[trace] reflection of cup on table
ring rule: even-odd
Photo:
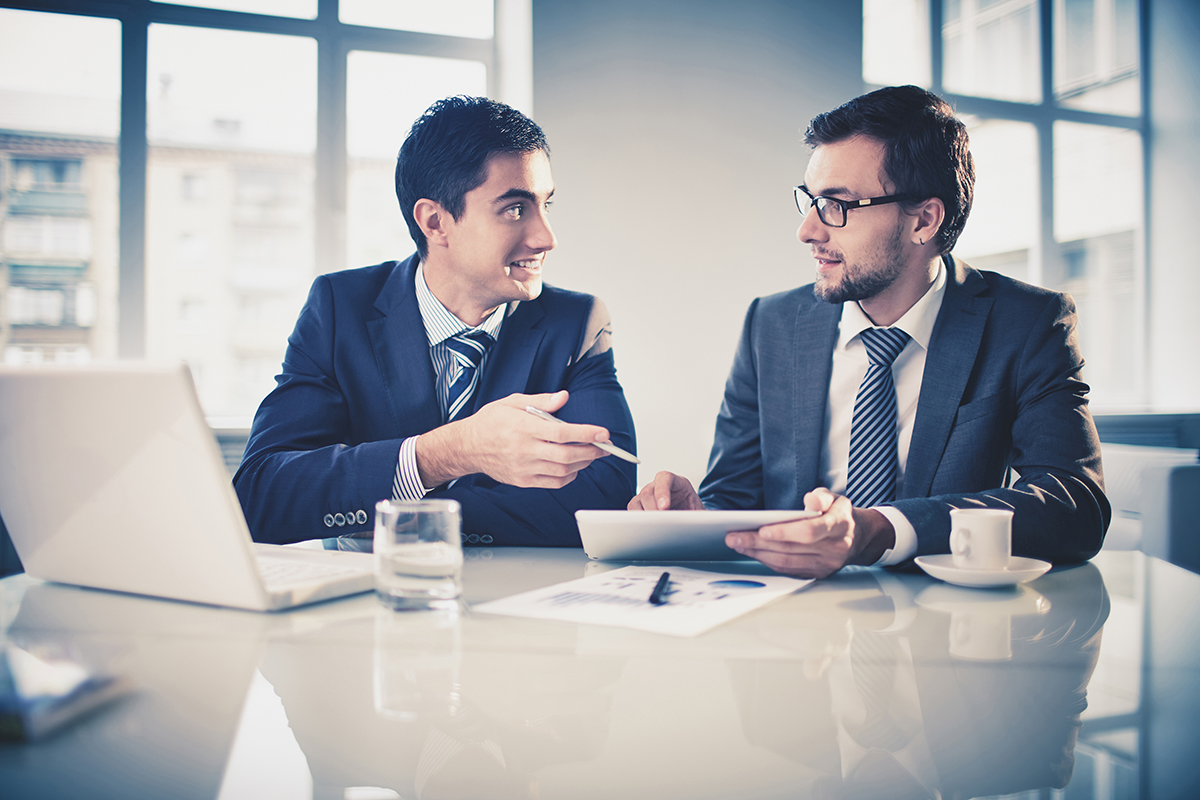
[[[961,569],[984,570],[1005,570],[1011,559],[1011,525],[1013,511],[1005,509],[972,508],[968,509],[954,509],[950,510],[951,522],[950,545],[954,566]]]
[[[1011,641],[1011,616],[1004,614],[972,614],[964,612],[953,612],[951,619],[949,634],[949,652],[954,657],[970,660],[1008,660],[1012,658]]]
[[[943,584],[935,584],[921,591],[917,598],[917,604],[923,608],[950,614],[948,637],[949,654],[954,658],[975,661],[1003,661],[1012,659],[1012,621],[1014,617],[1047,614],[1050,609],[1050,601],[1038,592],[1025,585],[986,591]]]
[[[459,678],[462,654],[462,641],[458,609],[434,609],[425,614],[394,614],[380,607],[375,622],[374,685],[374,705],[376,713],[387,718],[410,722],[420,719],[443,719],[454,715],[463,708]]]
[[[376,593],[385,604],[399,610],[455,607],[460,594],[463,557],[461,542],[461,516],[459,503],[453,500],[383,501],[376,504],[374,547],[376,570]]]

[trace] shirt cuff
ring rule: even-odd
[[[898,509],[892,506],[878,506],[873,509],[879,512],[892,524],[895,534],[895,545],[890,549],[886,550],[877,562],[872,566],[889,566],[899,564],[909,559],[917,552],[917,538],[914,526],[907,519]]]
[[[422,483],[417,465],[415,449],[415,442],[417,437],[411,437],[404,440],[400,448],[393,484],[392,500],[421,500],[427,492]]]

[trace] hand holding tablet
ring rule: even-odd
[[[745,556],[725,545],[726,534],[737,531],[754,531],[765,525],[818,516],[818,512],[802,510],[693,510],[662,512],[658,511],[578,510],[575,514],[585,552],[591,559],[625,561],[714,561],[747,560]]]

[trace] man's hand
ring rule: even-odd
[[[744,555],[756,559],[778,572],[805,578],[824,578],[836,572],[846,565],[873,565],[895,542],[894,528],[881,513],[875,510],[854,508],[846,497],[835,495],[824,487],[805,494],[805,509],[820,512],[820,516],[801,520],[764,526],[757,531],[734,532],[727,535],[725,544]]]
[[[469,474],[483,473],[499,482],[515,486],[557,489],[568,484],[595,459],[607,455],[605,451],[584,442],[609,440],[609,433],[604,427],[543,420],[525,411],[528,404],[553,414],[569,400],[566,390],[551,394],[528,395],[514,394],[483,406],[473,415],[447,424],[418,437],[415,444],[417,465],[424,484],[428,489]]]
[[[627,505],[627,510],[703,510],[704,507],[691,483],[686,478],[667,471],[659,471],[652,482],[645,485],[642,489]]]

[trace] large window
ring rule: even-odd
[[[864,79],[870,84],[919,83],[947,98],[968,124],[977,174],[975,205],[955,253],[974,266],[1070,293],[1079,307],[1081,348],[1087,361],[1084,377],[1092,385],[1092,405],[1099,410],[1152,406],[1147,379],[1145,244],[1146,203],[1144,54],[1138,0],[864,0]],[[896,37],[896,30],[912,31],[912,36]]]
[[[491,95],[530,112],[530,0],[448,0],[432,3],[361,0],[197,0],[163,4],[142,0],[0,0],[0,109],[0,358],[11,363],[46,363],[144,357],[189,363],[206,413],[220,426],[245,426],[279,370],[288,334],[315,274],[407,257],[413,249],[391,187],[395,155],[412,121],[433,101],[452,94]]]

